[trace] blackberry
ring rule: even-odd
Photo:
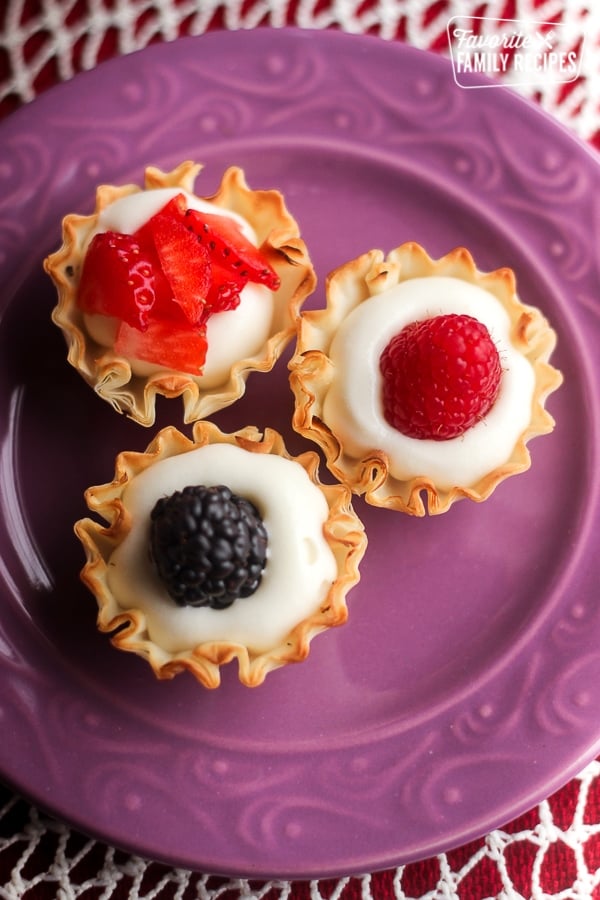
[[[214,609],[225,609],[237,599],[250,596],[258,589],[266,562],[268,537],[258,510],[250,501],[235,494],[225,485],[209,486],[200,485],[187,487],[157,501],[151,513],[150,538],[150,554],[159,575],[172,599],[180,606],[209,606]]]

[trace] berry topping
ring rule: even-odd
[[[88,313],[117,317],[134,327],[143,330],[147,327],[148,317],[156,299],[155,261],[152,252],[142,246],[139,240],[132,236],[110,231],[94,235],[84,259],[78,298],[79,308]]]
[[[114,345],[116,353],[126,358],[139,360],[162,366],[167,366],[179,371],[200,375],[204,365],[207,351],[206,328],[191,330],[188,324],[151,318],[144,332],[134,328],[125,322],[120,322],[117,329]]]
[[[241,298],[240,294],[247,281],[247,279],[220,266],[214,260],[211,260],[212,282],[206,298],[207,309],[212,313],[224,311],[236,308],[239,304]]]
[[[180,606],[209,606],[214,609],[225,609],[237,599],[250,596],[258,589],[266,562],[268,537],[265,527],[256,508],[250,501],[235,494],[227,487],[222,485],[208,487],[201,485],[188,487],[169,496],[158,500],[151,514],[150,553],[159,575],[171,597]]]
[[[120,320],[115,343],[115,351],[130,359],[139,359],[195,375],[201,375],[207,352],[206,323],[212,314],[234,309],[239,305],[243,288],[251,281],[267,285],[273,292],[279,288],[281,281],[260,250],[247,240],[236,222],[225,215],[197,213],[187,209],[184,194],[177,194],[133,235],[108,232],[94,235],[84,259],[78,294],[78,305],[84,312],[109,316]]]
[[[180,308],[188,322],[194,326],[201,326],[206,318],[206,298],[212,284],[212,272],[208,253],[189,232],[182,221],[163,212],[159,213],[148,222],[147,232],[151,235],[156,252],[160,268],[168,282],[172,299]]]
[[[500,387],[501,365],[498,352],[485,325],[471,316],[451,314],[438,316],[408,325],[388,343],[380,358],[380,367],[383,378],[383,410],[387,422],[403,434],[416,439],[448,440],[461,435],[484,417],[494,404]]]
[[[272,290],[277,290],[280,285],[280,278],[265,259],[261,251],[250,242],[243,234],[238,223],[234,219],[190,209],[185,213],[189,226],[203,246],[207,247],[212,258],[218,264],[245,279],[264,284]]]

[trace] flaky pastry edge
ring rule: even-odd
[[[68,348],[68,361],[92,388],[118,412],[124,413],[144,426],[151,426],[155,420],[155,407],[157,394],[169,398],[182,397],[184,408],[183,422],[191,423],[231,404],[244,395],[247,376],[253,371],[269,372],[296,332],[296,325],[302,303],[314,290],[316,277],[305,243],[300,237],[298,224],[286,208],[282,194],[275,190],[252,190],[248,187],[243,170],[236,166],[226,169],[216,194],[205,198],[219,207],[237,212],[251,224],[257,233],[260,248],[281,279],[281,286],[277,292],[272,332],[265,346],[257,353],[232,365],[228,381],[217,387],[203,389],[201,377],[166,369],[147,377],[134,374],[128,361],[92,340],[86,330],[83,315],[76,302],[77,288],[86,246],[102,210],[117,199],[144,190],[168,187],[180,188],[191,193],[202,165],[186,160],[169,173],[152,166],[145,168],[144,188],[131,184],[119,187],[104,185],[97,188],[95,211],[89,216],[70,214],[64,217],[62,224],[63,243],[60,249],[46,257],[43,266],[55,285],[59,299],[52,313],[52,320],[63,332]]]
[[[295,400],[293,427],[301,435],[316,442],[324,452],[328,468],[335,477],[372,505],[398,510],[414,516],[445,513],[455,501],[466,497],[478,503],[488,498],[501,481],[530,468],[531,459],[527,444],[533,437],[552,431],[556,422],[544,406],[546,398],[562,384],[562,374],[548,362],[556,343],[556,334],[540,310],[522,303],[517,295],[515,273],[507,267],[485,273],[478,270],[470,251],[460,246],[439,259],[433,259],[417,242],[405,242],[385,256],[382,250],[371,250],[334,270],[326,280],[327,308],[302,312],[298,325],[296,352],[289,363],[290,384]],[[323,402],[334,375],[329,349],[339,325],[360,303],[406,280],[434,275],[459,278],[485,289],[500,301],[510,317],[512,342],[533,366],[535,381],[530,423],[520,436],[509,459],[471,486],[455,486],[448,490],[438,488],[431,479],[423,476],[401,482],[391,474],[387,455],[376,447],[358,459],[346,453],[342,443],[323,419]]]
[[[359,565],[367,546],[364,526],[352,508],[350,490],[341,484],[321,484],[318,473],[319,457],[313,450],[294,457],[287,452],[282,436],[270,428],[261,434],[253,425],[227,435],[211,422],[199,421],[193,426],[193,439],[188,438],[172,426],[162,428],[144,452],[122,451],[116,458],[114,479],[109,483],[88,488],[86,498],[89,509],[103,518],[108,525],[103,525],[87,516],[75,523],[74,530],[84,548],[86,561],[81,573],[81,580],[95,596],[98,606],[97,624],[100,631],[112,635],[111,641],[118,649],[135,653],[147,660],[158,679],[169,679],[187,670],[206,688],[217,688],[221,682],[220,667],[238,658],[239,681],[250,688],[262,683],[269,672],[284,665],[305,660],[309,653],[311,639],[322,631],[345,623],[348,616],[346,593],[360,580]],[[225,443],[238,446],[250,452],[281,456],[299,463],[327,499],[329,514],[324,526],[324,535],[335,557],[338,573],[318,611],[298,623],[280,644],[268,651],[256,652],[241,644],[224,641],[208,641],[175,654],[163,649],[150,638],[144,612],[139,609],[123,609],[109,587],[108,572],[112,553],[130,531],[131,517],[124,501],[125,490],[135,477],[159,461],[212,443]]]

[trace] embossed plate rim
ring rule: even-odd
[[[98,785],[98,805],[82,805],[76,782],[59,796],[54,788],[49,795],[40,781],[34,779],[31,769],[38,748],[30,750],[29,758],[4,760],[0,766],[3,776],[35,801],[76,826],[101,838],[147,856],[182,866],[229,874],[251,875],[255,877],[314,877],[372,870],[397,864],[438,852],[480,834],[523,811],[578,771],[600,748],[600,723],[590,723],[584,735],[575,741],[572,728],[557,718],[556,723],[552,718],[553,709],[540,709],[554,729],[563,728],[567,744],[573,743],[572,749],[560,755],[560,765],[543,760],[531,765],[530,789],[517,788],[518,796],[510,795],[504,804],[497,805],[492,819],[460,809],[460,792],[436,783],[436,779],[443,768],[433,770],[427,788],[417,799],[430,801],[431,832],[428,838],[412,836],[410,822],[389,804],[386,786],[405,794],[404,801],[409,804],[415,785],[403,777],[407,772],[423,766],[429,753],[436,749],[426,727],[421,733],[413,751],[398,760],[400,742],[398,718],[371,738],[363,734],[344,746],[340,739],[328,742],[324,737],[322,746],[299,740],[295,746],[293,740],[269,749],[272,783],[257,799],[244,795],[235,779],[236,766],[243,774],[245,761],[240,741],[227,745],[226,737],[221,736],[216,741],[205,735],[195,743],[189,731],[175,737],[169,732],[158,730],[152,719],[137,722],[126,735],[131,742],[133,756],[138,755],[142,772],[167,794],[174,776],[171,757],[174,744],[179,752],[176,762],[179,777],[186,772],[190,772],[190,797],[179,796],[170,806],[165,795],[164,814],[170,816],[174,838],[165,832],[162,821],[156,823],[139,816],[146,798],[133,790],[123,793],[118,777],[119,764],[126,762],[126,744],[111,735],[111,724],[125,728],[123,710],[111,705],[110,690],[104,696],[93,696],[94,707],[81,715],[89,731],[83,733],[89,743],[82,745],[92,754],[106,746],[106,764],[95,773],[91,783]],[[283,64],[285,55],[267,54],[274,35],[264,28],[250,33],[212,33],[198,38],[184,39],[176,46],[172,44],[156,45],[131,56],[114,60],[50,92],[0,125],[0,131],[7,140],[18,141],[25,152],[35,116],[49,115],[54,122],[72,123],[80,105],[92,97],[104,110],[117,109],[127,96],[111,97],[109,87],[116,85],[130,93],[129,98],[135,106],[135,76],[147,66],[157,65],[163,79],[149,85],[163,101],[178,95],[181,79],[174,59],[182,66],[187,78],[201,77],[211,64],[211,54],[218,54],[221,62],[230,54],[240,56],[249,66],[264,59],[271,65],[271,76],[276,75],[278,66]],[[278,35],[282,47],[289,48],[290,55],[302,48],[307,57],[331,57],[344,64],[350,76],[343,97],[350,102],[359,88],[357,83],[373,66],[371,53],[398,66],[406,77],[414,68],[425,75],[414,82],[415,89],[424,91],[423,102],[434,102],[436,98],[426,94],[428,78],[448,79],[448,88],[440,93],[440,105],[437,109],[438,123],[444,114],[443,102],[451,100],[445,113],[447,122],[452,124],[456,113],[455,102],[466,103],[465,93],[451,86],[451,72],[447,61],[399,44],[386,43],[374,38],[330,32],[302,32],[285,28]],[[9,662],[7,656],[0,656],[0,668],[6,679],[19,677],[19,665],[24,666],[32,680],[32,695],[35,701],[50,705],[56,722],[72,722],[61,708],[61,701],[67,697],[83,706],[91,698],[87,683],[83,681],[79,689],[66,681],[77,674],[76,661],[67,661],[57,674],[52,655],[44,646],[43,635],[29,636],[21,630],[19,646],[12,648],[16,656]],[[316,842],[324,840],[319,821],[328,813],[324,805],[319,806],[306,783],[301,782],[302,775],[313,763],[324,760],[321,774],[328,772],[339,793],[356,791],[357,798],[369,806],[378,801],[385,813],[379,834],[368,814],[361,817],[361,810],[348,826],[342,821],[343,803],[333,821],[337,822],[337,830],[321,854],[317,852]],[[306,118],[307,132],[300,137],[308,148],[326,147],[329,153],[344,146],[345,139],[355,157],[362,154],[374,164],[392,159],[396,152],[406,151],[407,134],[400,134],[382,149],[366,148],[354,134],[344,138],[344,129],[350,125],[370,124],[368,104],[364,109],[353,111],[351,103],[343,103],[329,129],[310,129],[310,122]],[[498,115],[507,110],[515,114],[514,128],[530,128],[533,124],[556,141],[556,147],[567,147],[598,180],[599,172],[596,158],[563,129],[538,110],[506,91],[485,95],[493,116],[489,127],[495,127],[498,140],[503,138],[502,123],[497,121]],[[469,695],[470,705],[450,720],[447,715],[448,704],[441,703],[445,727],[450,723],[454,732],[446,738],[466,747],[474,735],[484,743],[492,709],[486,684],[480,686]],[[91,168],[84,178],[75,171],[68,175],[68,159],[64,168],[58,170],[55,181],[47,185],[46,194],[35,198],[41,206],[40,221],[51,227],[59,209],[66,213],[94,181]],[[58,733],[44,734],[43,721],[41,726],[29,723],[37,737],[42,753],[40,765],[46,765],[64,780],[73,772],[82,772],[86,763],[79,758],[79,746],[68,747],[60,743]],[[241,846],[239,834],[224,846],[210,818],[220,811],[215,805],[226,806],[228,789],[248,820],[256,813],[259,834],[250,834],[247,842],[255,847]],[[268,114],[269,127],[274,128],[298,114],[302,102],[311,98],[310,87],[298,77],[291,86],[287,99],[288,108],[280,107],[269,83],[258,80],[248,86],[258,95],[271,92],[273,104]],[[403,95],[371,82],[368,89],[373,102],[386,106],[390,116],[417,115],[414,99],[404,102]],[[119,126],[146,142],[137,154],[152,154],[153,145],[160,146],[166,165],[179,161],[178,148],[157,140],[156,134],[136,135],[142,122],[122,114]],[[31,260],[28,252],[16,247],[13,259],[5,260],[1,268],[10,285],[17,284],[26,276]],[[500,659],[493,673],[488,673],[487,681],[497,674],[504,677],[514,658],[520,658],[527,650],[532,636],[527,631],[512,650],[510,662]],[[598,476],[591,456],[598,451],[598,417],[588,426],[595,439],[586,466],[592,472],[591,495],[594,503],[598,495]],[[344,840],[350,841],[350,828],[376,831],[367,850],[350,844],[351,850],[344,849]],[[583,553],[591,541],[592,521],[599,513],[591,503],[581,516],[580,528],[587,536],[578,549]],[[285,697],[284,685],[294,685],[296,674],[287,671],[271,675],[268,690]],[[565,321],[572,320],[582,347],[586,350],[586,337],[582,327],[586,312],[582,309],[563,310]],[[187,109],[183,106],[169,113],[165,129],[179,127],[183,136],[191,124],[186,121]],[[10,427],[14,430],[2,446],[11,450],[18,445],[14,432],[19,428],[19,402],[25,402],[20,393],[15,400]],[[483,789],[498,788],[498,784],[481,765],[471,776]],[[247,114],[241,123],[246,129],[237,140],[238,146],[254,135],[257,146],[266,143],[263,135],[256,135]],[[577,631],[569,639],[569,628],[578,626],[576,619],[570,620],[565,607],[563,617],[556,624],[564,629],[567,639],[584,641]],[[416,173],[427,177],[427,159],[408,154],[406,164],[413,166]],[[510,205],[498,210],[499,230],[505,229],[515,214]],[[328,642],[324,637],[307,664],[306,672],[317,671],[318,657]],[[15,723],[23,711],[12,709],[6,699],[2,708],[5,721]],[[499,754],[495,763],[501,776],[515,763]],[[540,170],[539,179],[548,178],[550,184],[557,175],[552,169],[551,151],[547,168]],[[586,256],[580,261],[572,247],[571,271],[577,273],[577,267],[589,262]],[[7,214],[0,211],[0,228],[11,229],[11,208]],[[591,368],[585,383],[589,387],[594,366],[590,347],[588,357],[581,365]],[[225,143],[225,138],[205,132],[212,147]],[[111,148],[111,134],[101,133],[103,151]],[[132,680],[138,679],[143,686],[145,673],[131,667]],[[552,282],[552,268],[550,264],[546,279],[549,290],[561,290]],[[115,796],[102,793],[112,778],[115,782]],[[296,809],[296,818],[282,816],[280,823],[277,816],[290,808]],[[235,84],[235,78],[224,64],[222,77]],[[523,252],[531,252],[533,266],[539,255],[539,248],[527,248]],[[284,129],[278,143],[283,147],[291,139]],[[120,659],[114,663],[128,672],[130,661]],[[418,136],[427,133],[427,122],[419,124]],[[185,837],[190,829],[199,832],[194,841]],[[56,694],[51,696],[45,679],[56,686]],[[481,90],[480,101],[473,97],[467,102],[478,106],[485,94]],[[435,132],[428,136],[429,150],[435,145]],[[5,556],[0,555],[0,563],[10,562],[8,551],[4,549]],[[313,845],[306,836],[311,825],[314,829]],[[166,689],[181,696],[176,685],[168,685]],[[490,140],[484,136],[479,142],[483,150]],[[232,103],[231,110],[243,114],[244,110]],[[564,578],[569,582],[574,576],[570,568]],[[562,589],[560,581],[552,590],[558,595]],[[206,767],[200,773],[195,770],[202,760]],[[123,805],[115,808],[115,797],[119,795]],[[531,761],[523,749],[520,761]],[[584,692],[581,688],[578,702],[585,703]],[[209,809],[200,808],[196,802],[200,798]],[[569,707],[562,712],[568,717],[574,711]],[[294,772],[301,773],[294,789]],[[505,715],[504,725],[510,728],[510,717]],[[211,122],[206,118],[197,124],[208,126]],[[327,85],[331,76],[320,72]],[[439,173],[430,172],[430,179],[440,178]],[[380,762],[380,771],[373,771],[375,762]],[[455,139],[456,148],[460,148],[460,134]],[[371,753],[358,751],[358,747],[370,749]],[[484,154],[476,162],[484,166]],[[231,691],[231,672],[226,688]],[[456,178],[453,189],[457,190],[460,179]],[[295,790],[296,794],[290,798],[286,793]],[[318,81],[318,69],[311,73]],[[442,801],[435,792],[442,789]],[[440,816],[447,816],[447,822],[439,821]],[[555,738],[549,731],[549,744]],[[19,662],[18,651],[25,652]],[[91,736],[97,734],[95,747]],[[158,162],[154,157],[143,161]],[[15,191],[25,186],[16,184]],[[440,525],[431,523],[432,530]],[[351,120],[354,111],[358,119]],[[6,570],[3,576],[7,588]]]

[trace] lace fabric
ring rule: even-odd
[[[600,799],[600,760],[590,763],[569,785],[514,822],[469,845],[431,859],[379,873],[309,882],[255,881],[225,878],[170,868],[132,856],[73,832],[65,825],[47,817],[4,789],[0,793],[0,877],[7,879],[0,891],[2,900],[40,900],[44,898],[122,900],[290,900],[416,900],[528,900],[598,900],[600,896],[600,825],[598,814]]]
[[[481,21],[482,33],[509,27],[494,20],[555,23],[555,51],[576,52],[580,61],[579,77],[570,83],[521,84],[514,87],[531,98],[584,139],[598,141],[600,129],[600,5],[582,0],[423,0],[287,0],[167,0],[88,0],[87,5],[75,0],[8,0],[0,36],[0,112],[28,101],[48,85],[66,79],[112,55],[132,52],[156,40],[172,40],[183,34],[199,34],[217,26],[231,29],[293,25],[308,28],[335,27],[349,32],[375,34],[387,40],[400,39],[418,47],[449,53],[447,25],[454,16],[477,16]]]
[[[518,820],[469,845],[428,860],[380,873],[310,882],[255,882],[173,869],[132,856],[84,836],[45,815],[5,788],[0,788],[0,898],[30,900],[86,898],[149,900],[160,898],[215,900],[282,900],[302,898],[309,900],[386,900],[460,900],[492,898],[499,900],[600,900],[600,761],[594,761],[563,789]],[[199,34],[216,27],[233,29],[293,25],[309,28],[336,28],[355,33],[372,33],[386,40],[403,40],[418,47],[449,53],[447,25],[452,15],[562,23],[560,50],[576,50],[582,60],[579,78],[572,84],[516,85],[580,137],[600,146],[600,4],[578,0],[360,0],[228,0],[86,0],[8,0],[0,11],[0,113],[7,114],[48,87],[117,54],[133,52],[156,40],[173,40],[183,34]]]

